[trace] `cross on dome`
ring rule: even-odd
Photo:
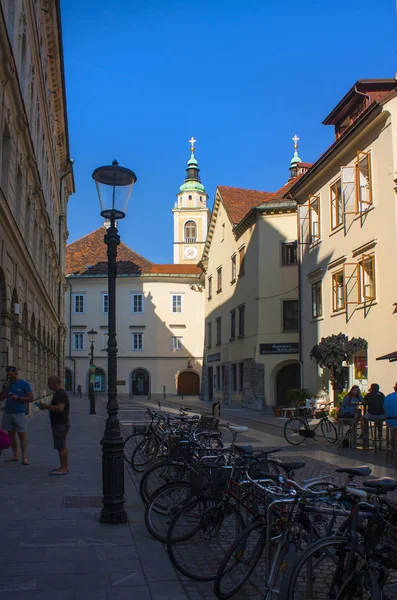
[[[293,143],[294,141],[294,149],[297,149],[298,145],[298,141],[301,139],[295,134],[293,138],[292,139]]]
[[[194,144],[198,141],[192,136],[190,140],[189,141],[190,145],[191,143],[191,151],[193,154],[194,150]]]

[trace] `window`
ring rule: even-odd
[[[312,318],[317,318],[322,316],[322,292],[321,281],[317,281],[312,284]]]
[[[106,314],[110,311],[109,310],[108,293],[102,293],[102,313]]]
[[[132,335],[132,350],[135,351],[142,351],[144,348],[144,334],[141,332],[133,332]]]
[[[176,350],[181,350],[183,347],[183,337],[177,336],[172,336],[171,341],[171,349],[175,351]]]
[[[231,258],[231,283],[234,283],[236,280],[236,273],[237,275],[236,266],[236,255],[233,255]]]
[[[341,179],[338,179],[334,184],[330,186],[331,215],[331,230],[335,229],[343,223],[343,211],[342,190],[342,186]]]
[[[238,390],[239,392],[243,392],[244,386],[244,363],[240,362],[242,363],[238,363]]]
[[[80,314],[85,313],[85,294],[74,294],[73,299],[73,312],[76,314]]]
[[[144,297],[142,293],[136,293],[132,294],[132,312],[135,313],[143,313],[144,311]]]
[[[309,227],[310,243],[314,243],[315,241],[319,240],[321,236],[320,227],[320,196],[313,196],[309,195]]]
[[[361,301],[370,301],[375,300],[376,296],[375,281],[375,266],[374,255],[363,255],[361,261],[361,279],[360,283],[361,289]]]
[[[108,332],[106,331],[107,332],[102,331],[101,334],[101,350],[107,350],[108,344]]]
[[[182,295],[172,295],[172,312],[175,313],[182,313]]]
[[[282,243],[282,266],[297,265],[297,245],[296,241],[291,243]]]
[[[357,152],[356,177],[357,212],[364,212],[372,203],[372,187],[371,182],[370,159],[369,153],[361,152]]]
[[[221,387],[221,379],[220,370],[220,366],[217,366],[216,369],[216,390],[219,391],[220,391]]]
[[[299,325],[299,313],[298,300],[283,300],[283,331],[298,331]]]
[[[245,272],[245,246],[243,246],[243,247],[239,249],[239,276],[243,276]]]
[[[220,345],[221,343],[222,324],[222,320],[219,316],[216,320],[216,345]]]
[[[212,276],[209,276],[207,282],[208,280],[208,300],[211,300],[212,296]]]
[[[232,365],[232,391],[237,391],[237,365],[238,364],[234,363]]]
[[[208,323],[207,324],[207,348],[211,348],[212,344],[212,323],[210,322]]]
[[[184,228],[184,232],[185,242],[188,243],[195,243],[197,240],[197,227],[195,222],[193,221],[187,221],[185,224]]]
[[[225,367],[223,364],[221,367],[221,391],[225,390]]]
[[[3,191],[4,196],[8,199],[8,182],[10,166],[9,164],[10,160],[11,140],[10,134],[8,129],[5,125],[3,132],[2,150],[1,165],[1,187]]]
[[[333,305],[333,313],[345,309],[345,303],[344,274],[343,270],[333,273],[332,278],[332,283]]]
[[[239,337],[243,337],[245,334],[245,305],[242,305],[238,307],[238,328],[239,326],[238,335]]]
[[[219,267],[217,270],[217,293],[221,292],[222,290],[222,267]]]
[[[235,339],[236,335],[236,311],[234,308],[231,312],[230,310],[230,338],[231,340]]]
[[[79,351],[84,350],[85,348],[85,343],[84,336],[85,338],[84,332],[74,332],[73,335],[73,349]]]

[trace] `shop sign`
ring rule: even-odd
[[[260,345],[260,355],[277,354],[295,354],[299,352],[299,343],[265,343]]]
[[[215,362],[219,362],[221,359],[221,354],[219,353],[213,353],[215,354],[208,355],[207,358],[207,364],[210,363]]]

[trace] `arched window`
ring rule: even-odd
[[[184,230],[185,242],[189,243],[193,243],[196,242],[197,236],[197,227],[195,222],[193,221],[188,221],[185,223]]]

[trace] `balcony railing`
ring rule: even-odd
[[[185,239],[185,243],[196,243],[197,239],[196,237],[186,237]]]

